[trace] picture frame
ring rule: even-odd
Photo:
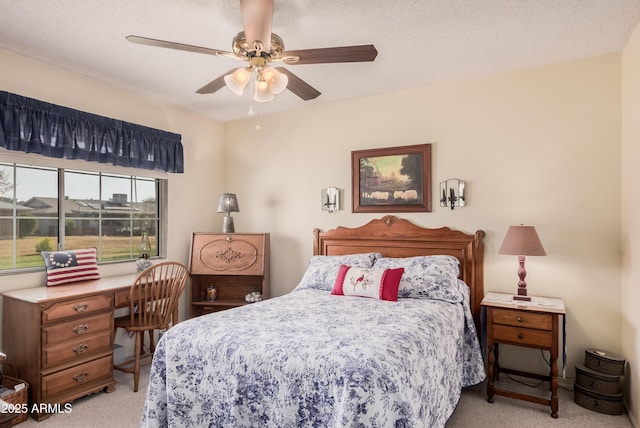
[[[352,212],[357,213],[421,212],[432,212],[431,167],[431,144],[416,145],[403,146],[375,149],[352,151]]]

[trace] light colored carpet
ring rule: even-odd
[[[114,370],[114,375],[116,382],[116,391],[109,393],[101,392],[75,400],[72,404],[71,412],[67,414],[54,414],[47,419],[38,422],[30,417],[24,422],[16,426],[20,428],[104,428],[108,427],[127,428],[139,427],[144,402],[146,395],[150,365],[146,365],[141,368],[139,392],[133,392],[133,375]]]
[[[559,387],[559,419],[552,419],[548,407],[506,397],[495,396],[493,404],[486,401],[486,387],[484,383],[464,390],[455,412],[446,425],[446,428],[467,428],[493,426],[509,427],[532,428],[570,428],[574,427],[587,428],[633,428],[626,415],[614,416],[606,415],[588,410],[574,403],[573,392]],[[138,427],[145,398],[150,365],[142,368],[139,393],[134,393],[132,375],[115,371],[116,391],[110,394],[102,393],[95,394],[73,401],[71,414],[56,414],[45,420],[37,422],[31,418],[17,426],[21,428],[57,428],[116,427],[121,428]],[[533,389],[515,384],[510,381],[502,381],[512,388],[528,393]],[[544,384],[537,388],[537,393],[545,395],[549,384]]]
[[[626,414],[612,416],[588,410],[580,406],[574,402],[574,391],[566,389],[571,385],[558,388],[559,403],[558,418],[554,420],[550,415],[550,407],[502,396],[494,396],[494,403],[489,403],[486,398],[486,382],[466,389],[462,393],[461,399],[454,413],[447,423],[445,428],[460,428],[494,426],[508,427],[533,428],[571,428],[575,427],[588,428],[633,428]],[[501,388],[509,389],[528,394],[549,398],[549,383],[545,382],[536,388],[526,387],[507,379],[495,384]]]

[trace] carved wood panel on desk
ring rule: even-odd
[[[134,274],[51,287],[36,287],[3,293],[3,350],[20,373],[20,377],[29,383],[29,400],[31,404],[62,404],[92,393],[104,390],[109,393],[115,389],[115,381],[113,375],[113,321],[115,294],[128,292],[135,278]],[[38,420],[46,418],[49,414],[38,413],[31,415]]]
[[[269,295],[269,234],[250,234],[232,233],[228,234],[194,233],[192,239],[190,263],[191,295],[191,318],[208,313],[237,307],[246,304],[245,297],[248,293],[255,292],[261,293],[262,299],[267,299]],[[207,296],[207,290],[210,286],[215,287],[215,299]]]

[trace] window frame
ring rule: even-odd
[[[166,235],[168,231],[167,219],[168,203],[168,173],[143,169],[118,167],[107,165],[60,159],[53,160],[32,154],[15,154],[0,148],[0,163],[12,165],[14,175],[16,165],[21,167],[42,168],[56,169],[58,182],[57,188],[58,204],[58,243],[65,244],[65,214],[63,205],[65,196],[64,185],[64,179],[65,171],[94,174],[98,174],[100,182],[107,176],[114,176],[125,177],[132,181],[138,178],[149,180],[154,180],[156,184],[156,207],[157,217],[153,219],[156,226],[156,243],[157,253],[151,258],[166,258]],[[136,251],[135,236],[131,231],[131,258],[99,260],[99,265],[107,265],[123,263],[130,263],[136,260]],[[44,270],[44,265],[34,267],[16,267],[0,270],[0,276],[40,271]],[[17,256],[15,239],[17,232],[14,228],[13,250],[13,261],[15,266]],[[17,222],[20,218],[14,208],[13,217],[13,228],[17,227]],[[129,212],[129,218],[135,220]],[[15,174],[12,178],[15,184]],[[99,199],[103,200],[102,194]],[[14,204],[18,202],[14,199]]]

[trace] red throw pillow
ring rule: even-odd
[[[341,265],[331,294],[336,295],[349,295],[374,298],[382,300],[393,301],[397,301],[400,280],[404,272],[404,268],[387,269],[363,268]]]

